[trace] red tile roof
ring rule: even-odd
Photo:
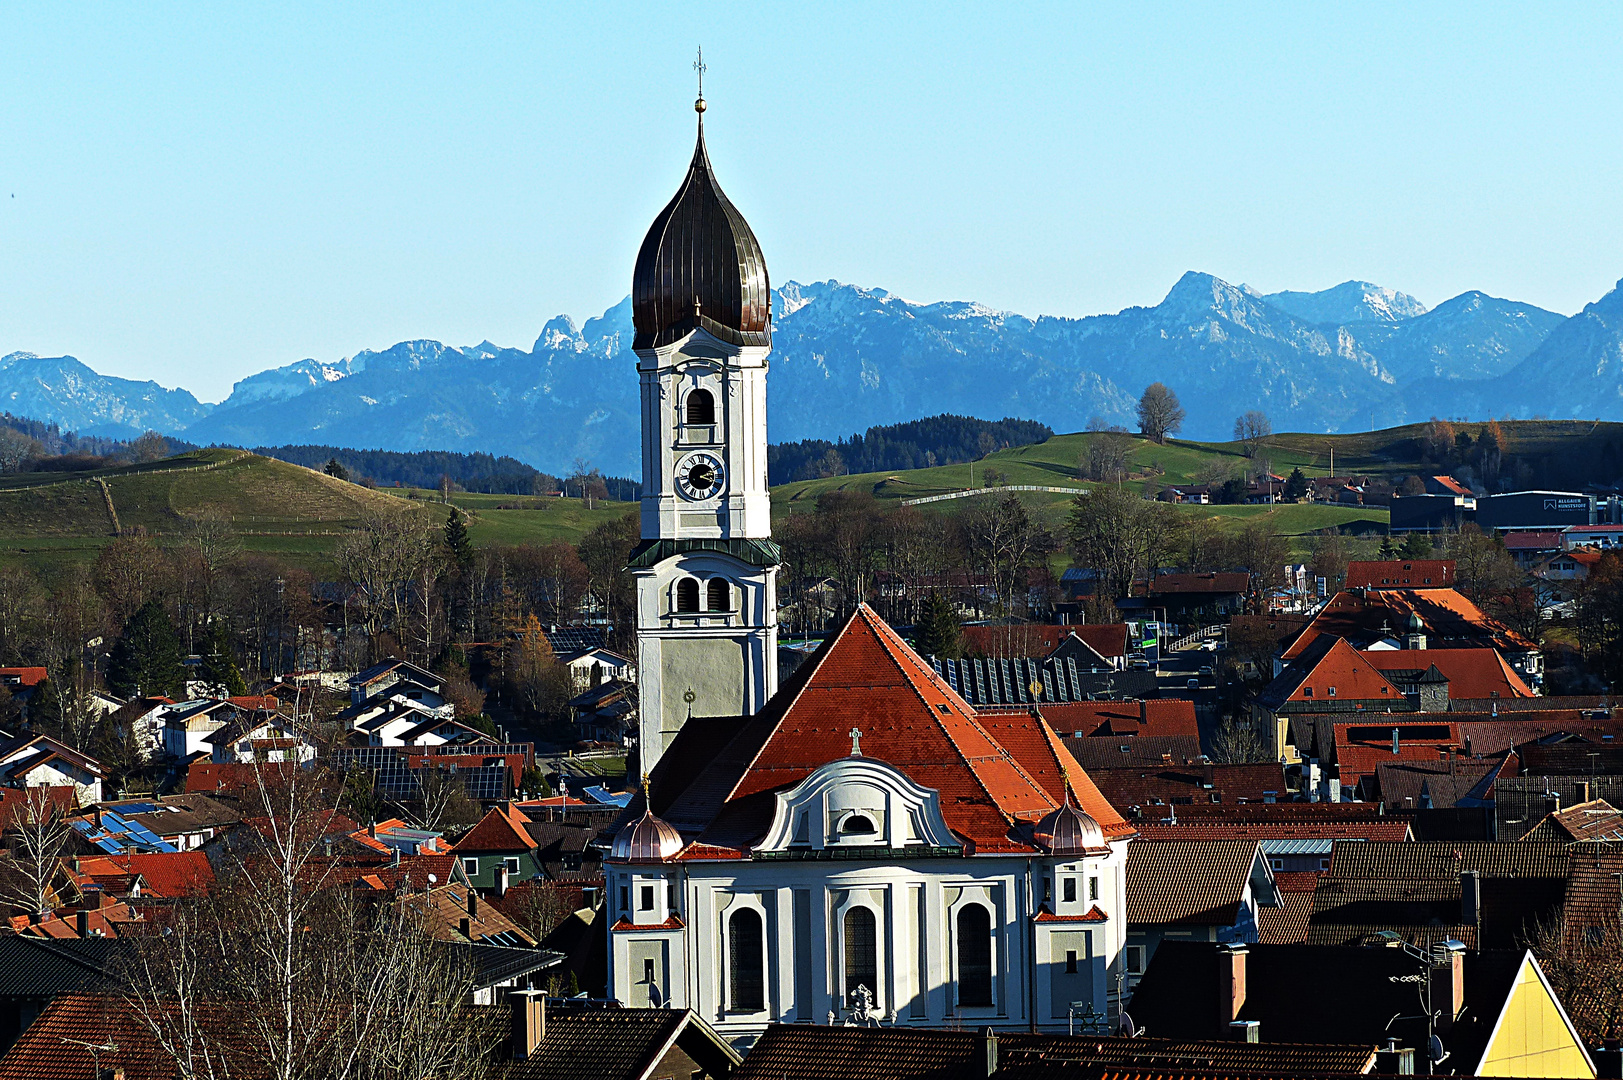
[[[1320,635],[1328,633],[1342,638],[1401,637],[1406,631],[1411,615],[1418,615],[1430,644],[1446,647],[1490,646],[1518,651],[1533,651],[1537,646],[1517,632],[1487,616],[1475,604],[1452,588],[1372,588],[1337,592],[1285,650],[1282,658],[1288,662],[1300,656]]]
[[[33,687],[48,679],[48,670],[44,667],[6,667],[0,669],[0,678],[9,677],[16,677],[22,687]]]
[[[1127,628],[1125,623],[1110,624],[1056,625],[1022,624],[1003,626],[966,626],[961,630],[967,652],[1000,657],[1045,657],[1073,634],[1106,659],[1121,657],[1126,654]]]
[[[1371,653],[1361,653],[1344,640],[1337,640],[1316,663],[1295,672],[1295,686],[1283,699],[1292,702],[1341,700],[1346,701],[1382,701],[1401,702],[1406,700],[1398,687],[1385,677],[1369,660]],[[1276,693],[1287,686],[1277,685],[1269,688]],[[1293,673],[1285,672],[1280,678],[1288,678]]]
[[[1389,561],[1349,561],[1344,582],[1346,588],[1447,588],[1455,585],[1455,564],[1453,560],[1393,560]]]
[[[79,873],[93,877],[140,874],[145,884],[144,894],[158,898],[171,898],[206,895],[216,879],[213,869],[203,851],[127,854],[100,856],[80,856],[77,860]]]
[[[1149,595],[1193,594],[1242,594],[1249,590],[1250,576],[1243,572],[1214,572],[1201,574],[1174,573],[1158,575],[1149,582]]]
[[[1454,699],[1490,699],[1496,697],[1534,698],[1534,692],[1496,650],[1491,648],[1429,649],[1421,650],[1367,650],[1358,655],[1380,672],[1424,670],[1434,665],[1449,682],[1449,698]]]
[[[1554,531],[1513,531],[1505,534],[1502,540],[1507,551],[1554,551],[1561,547],[1561,533]]]
[[[503,804],[490,810],[452,849],[458,856],[486,852],[528,852],[536,845],[524,828],[532,820],[511,804]]]
[[[683,858],[738,857],[769,826],[777,792],[793,786],[819,767],[851,754],[851,728],[862,730],[861,752],[899,769],[917,783],[939,792],[945,822],[975,852],[1027,852],[1033,848],[1014,834],[1018,824],[1035,821],[1056,807],[1062,798],[1062,774],[1068,771],[1075,800],[1113,837],[1131,835],[1132,827],[1108,804],[1047,723],[1038,717],[1005,714],[982,719],[867,605],[860,605],[841,630],[801,667],[763,712],[742,722],[725,746],[709,738],[705,764],[682,775],[658,769],[653,803],[665,819],[696,841]],[[686,728],[666,756],[696,764],[699,757],[685,746]],[[697,728],[691,739],[706,738]]]
[[[1159,736],[1200,736],[1193,702],[1187,699],[1156,699],[1143,701],[1107,702],[1066,702],[1040,705],[1040,711],[1051,727],[1063,735],[1079,733],[1081,737]],[[1004,710],[997,707],[981,707],[980,715],[992,715]]]
[[[1444,475],[1437,475],[1430,478],[1433,482],[1447,493],[1469,497],[1474,495],[1470,488],[1466,487],[1450,476]]]

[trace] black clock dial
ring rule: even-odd
[[[688,482],[695,492],[707,492],[716,484],[716,475],[714,467],[707,462],[700,461],[692,466],[688,473]]]

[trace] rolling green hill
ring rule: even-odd
[[[150,463],[68,474],[28,473],[0,477],[0,561],[18,559],[37,566],[90,559],[115,534],[108,499],[122,529],[139,526],[160,539],[182,536],[191,516],[211,512],[227,515],[246,549],[271,553],[316,570],[325,569],[335,541],[369,508],[411,508],[444,519],[435,493],[409,489],[367,489],[294,465],[236,450],[208,449]],[[1093,436],[1081,433],[1055,436],[1042,443],[999,451],[976,463],[904,471],[840,476],[785,484],[773,489],[773,517],[812,510],[820,493],[834,489],[867,490],[886,503],[982,487],[989,467],[1011,484],[1078,489],[1077,466]],[[1526,463],[1534,486],[1571,487],[1593,477],[1609,478],[1623,468],[1623,424],[1564,421],[1503,421],[1504,457]],[[1392,479],[1421,471],[1421,424],[1379,431],[1345,434],[1282,433],[1267,440],[1262,453],[1278,474],[1299,466],[1310,476],[1328,475],[1332,447],[1338,474],[1363,473]],[[597,524],[634,511],[626,502],[597,503],[589,509],[578,499],[457,493],[452,501],[471,515],[471,537],[477,545],[575,541]],[[1191,482],[1211,465],[1239,468],[1246,462],[1237,444],[1175,440],[1161,446],[1132,435],[1130,488],[1141,490]],[[1265,516],[1276,532],[1301,537],[1331,526],[1360,531],[1385,527],[1385,508],[1284,505],[1180,507],[1180,513],[1210,517],[1226,528]],[[1022,493],[1021,499],[1052,527],[1062,526],[1070,494],[1060,491]],[[922,505],[929,514],[951,514],[973,505],[971,498]],[[1478,436],[1484,425],[1457,423],[1454,429]]]

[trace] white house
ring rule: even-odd
[[[16,788],[72,786],[80,804],[100,801],[104,773],[98,761],[45,735],[26,734],[22,736],[0,740],[0,783]]]

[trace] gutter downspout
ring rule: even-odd
[[[1037,1033],[1037,1020],[1035,1012],[1035,988],[1037,977],[1035,950],[1036,933],[1034,896],[1032,870],[1032,859],[1029,855],[1026,860],[1025,904],[1026,910],[1024,915],[1027,926],[1027,935],[1028,959],[1025,965],[1026,973],[1026,993],[1029,1031],[1033,1034]]]

